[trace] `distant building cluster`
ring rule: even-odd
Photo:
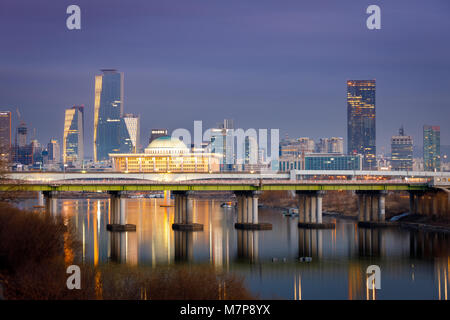
[[[274,169],[284,173],[293,170],[364,170],[433,171],[450,170],[450,165],[446,160],[446,154],[441,157],[440,134],[440,126],[427,125],[423,126],[423,156],[418,157],[414,155],[414,142],[412,136],[406,134],[402,126],[397,135],[393,135],[390,142],[391,148],[389,155],[377,154],[376,143],[376,80],[347,80],[347,148],[344,150],[344,137],[323,137],[316,140],[308,137],[284,138],[279,141],[278,160],[274,161],[268,155],[267,147],[259,146],[256,136],[246,135],[242,141],[237,142],[234,135],[235,126],[233,119],[226,119],[210,130],[210,138],[199,146],[187,145],[182,141],[169,135],[168,129],[159,126],[149,131],[148,148],[142,149],[140,142],[140,116],[124,112],[124,74],[114,69],[103,69],[100,74],[95,76],[93,160],[86,160],[85,155],[85,105],[75,105],[66,109],[64,117],[64,128],[61,145],[57,139],[52,137],[46,145],[40,144],[17,110],[19,123],[13,131],[11,111],[0,111],[0,159],[4,163],[10,163],[11,170],[80,170],[89,169],[131,172],[228,172],[239,171],[254,172]]]

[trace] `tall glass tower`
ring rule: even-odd
[[[126,114],[122,117],[121,134],[121,140],[120,138],[121,146],[121,153],[136,153],[139,151],[140,139],[140,125],[139,116],[131,114]]]
[[[440,126],[433,126],[425,125],[423,129],[423,138],[424,170],[426,171],[440,171]]]
[[[377,166],[376,159],[376,121],[375,102],[376,84],[375,80],[349,80],[347,83],[347,113],[348,145],[348,154],[361,154],[363,157],[363,169],[368,170],[376,170]]]
[[[66,110],[65,115],[65,119],[63,141],[63,164],[70,163],[74,165],[81,165],[84,158],[84,106],[74,106],[71,108]]]
[[[401,127],[397,136],[392,136],[391,141],[391,162],[392,170],[397,170],[412,171],[413,167],[413,140],[412,136],[408,136],[404,134],[404,129]]]
[[[114,69],[102,69],[102,74],[95,77],[95,92],[94,115],[94,162],[109,160],[109,153],[120,153],[121,139],[121,119],[123,112],[123,78],[123,73],[118,72]]]

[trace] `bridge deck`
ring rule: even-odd
[[[66,180],[45,182],[33,181],[4,181],[0,186],[0,191],[76,191],[80,192],[84,191],[89,192],[114,191],[161,191],[165,190],[176,191],[240,191],[291,190],[302,190],[306,191],[325,190],[374,190],[417,191],[430,189],[427,183],[407,183],[401,180],[391,180],[387,181],[379,180],[364,180],[356,181],[342,180],[338,181],[334,180],[276,180],[264,181],[256,179],[250,180],[212,180],[172,181],[168,182],[147,180],[112,180]]]

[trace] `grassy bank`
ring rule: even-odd
[[[40,214],[19,210],[6,204],[0,204],[0,284],[3,289],[3,298],[10,299],[152,299],[248,299],[253,298],[243,284],[243,279],[233,274],[221,272],[210,266],[173,266],[150,268],[113,264],[94,266],[90,264],[80,264],[73,260],[74,253],[79,247],[78,241],[73,237],[73,233],[62,222],[46,214]],[[67,265],[78,264],[81,270],[81,290],[67,290],[66,282],[69,275],[66,273]]]

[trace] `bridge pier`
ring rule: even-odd
[[[356,193],[358,196],[358,227],[378,227],[387,226],[385,219],[385,202],[387,191],[383,190],[379,191],[372,190],[356,191]]]
[[[272,225],[268,223],[260,223],[258,215],[258,199],[261,192],[259,191],[234,191],[237,198],[237,223],[235,223],[235,229],[258,230],[272,230]]]
[[[110,201],[111,223],[107,225],[107,230],[110,231],[119,232],[132,231],[136,231],[136,225],[132,224],[126,224],[126,200],[123,193],[120,191],[108,191],[110,197]]]
[[[296,191],[296,194],[298,201],[299,219],[298,228],[326,229],[335,228],[335,223],[324,223],[322,215],[322,199],[325,192],[323,191]]]
[[[45,204],[45,211],[53,215],[57,213],[58,206],[57,201],[57,195],[58,195],[57,191],[43,191],[42,194],[43,194],[43,198],[42,200]],[[41,205],[41,202],[38,203]]]
[[[174,222],[172,226],[172,230],[189,231],[203,231],[203,224],[193,223],[194,209],[194,201],[192,191],[172,191],[175,197],[175,201],[174,210],[175,211]]]
[[[444,216],[448,216],[450,212],[449,211],[449,201],[450,199],[448,191],[436,189],[431,189],[433,190],[427,192],[421,191],[410,191],[410,213],[413,214],[425,215]]]

